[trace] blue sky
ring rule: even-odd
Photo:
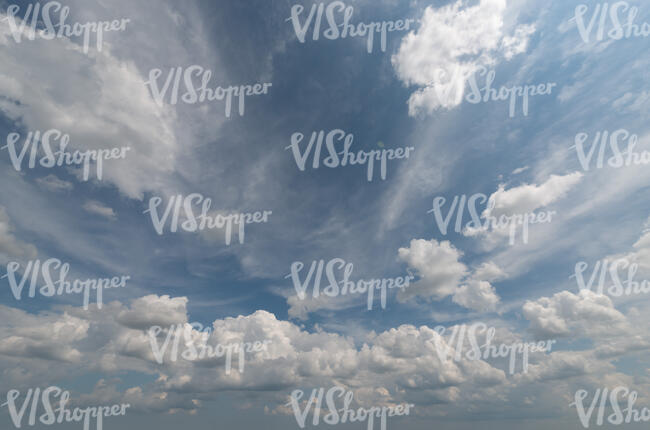
[[[619,297],[582,291],[571,277],[578,262],[594,263],[619,258],[638,264],[637,280],[649,279],[648,200],[650,174],[645,165],[583,169],[574,147],[576,135],[587,132],[589,146],[597,132],[623,130],[638,137],[637,152],[650,146],[647,37],[595,40],[583,41],[575,23],[573,2],[482,0],[478,1],[354,0],[352,23],[414,19],[413,29],[388,33],[386,52],[366,52],[365,38],[347,38],[298,41],[289,19],[292,6],[303,3],[306,15],[313,2],[273,1],[91,1],[63,1],[70,9],[69,23],[130,18],[125,30],[105,33],[103,51],[82,52],[78,37],[13,41],[7,21],[0,22],[0,136],[54,128],[70,135],[72,149],[132,148],[124,159],[106,161],[102,180],[83,181],[77,169],[62,167],[14,170],[7,149],[0,150],[0,262],[3,275],[8,263],[56,258],[70,264],[70,280],[130,275],[127,287],[104,291],[104,308],[82,309],[79,295],[15,299],[7,278],[0,279],[0,391],[59,385],[83,406],[127,402],[133,405],[125,417],[105,419],[104,428],[211,428],[217,423],[244,428],[299,428],[287,403],[291,390],[342,385],[354,391],[361,405],[415,403],[412,415],[388,420],[389,428],[583,428],[571,403],[576,390],[623,386],[639,392],[638,405],[650,405],[648,293]],[[190,322],[213,326],[215,341],[271,339],[268,355],[253,356],[240,376],[225,375],[222,366],[183,362],[156,364],[145,328]],[[440,363],[432,347],[433,328],[477,323],[495,327],[501,343],[555,338],[553,351],[532,356],[530,371],[510,375],[499,360]],[[364,295],[300,301],[289,275],[292,263],[338,258],[354,264],[353,280],[416,275],[413,285],[403,292],[389,291],[386,308],[366,309]],[[157,234],[147,210],[151,197],[193,193],[212,198],[212,210],[220,213],[273,211],[267,223],[247,224],[244,243],[225,244],[222,233],[207,231]],[[210,87],[272,82],[268,95],[246,97],[245,115],[225,116],[223,102],[156,105],[146,84],[150,70],[195,65],[212,71]],[[504,231],[440,233],[431,209],[434,197],[445,196],[448,206],[455,196],[481,193],[495,202],[494,215],[555,210],[552,222],[530,226],[529,242],[510,245]],[[409,159],[389,160],[386,179],[367,181],[365,165],[299,170],[289,146],[294,135],[337,129],[354,135],[353,151],[414,147]],[[495,88],[556,83],[550,94],[531,97],[526,117],[518,100],[516,115],[510,118],[506,100],[474,104],[438,98],[450,81],[436,81],[437,71],[475,71],[482,67],[495,71]],[[650,22],[650,8],[641,1],[628,2],[639,9],[635,23]],[[0,421],[12,423],[5,408],[0,409]],[[598,2],[586,1],[588,19]],[[5,16],[11,3],[4,1],[0,11]],[[22,12],[29,2],[16,2]]]

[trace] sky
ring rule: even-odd
[[[67,24],[125,20],[122,28],[91,34],[85,48],[83,34],[45,38],[43,16],[16,31],[30,2],[1,0],[0,5],[0,325],[0,404],[13,389],[21,392],[19,407],[29,389],[57,386],[70,393],[70,408],[130,404],[124,416],[104,417],[104,429],[301,428],[291,403],[294,390],[304,390],[303,411],[313,389],[340,387],[354,394],[355,409],[413,404],[408,415],[387,417],[387,429],[580,429],[585,427],[575,404],[577,393],[586,392],[585,410],[603,389],[622,387],[637,394],[636,409],[650,408],[650,288],[624,293],[609,286],[650,279],[650,171],[642,155],[650,150],[650,59],[647,55],[650,5],[638,0],[605,3],[528,0],[359,0],[314,2],[307,0],[189,1],[63,0],[49,7],[53,22],[67,6]],[[209,345],[264,342],[262,350],[247,353],[243,369],[234,357],[230,371],[224,357],[172,360],[170,349],[157,361],[156,350],[179,324],[186,340],[199,338],[205,327]],[[49,132],[52,149],[67,139],[69,153],[127,148],[111,159],[90,162],[87,178],[81,164],[30,163],[29,135]],[[491,327],[495,346],[554,341],[545,351],[531,352],[525,370],[521,353],[512,371],[507,358],[467,356],[472,344],[452,336],[471,329],[483,344]],[[90,291],[87,307],[80,293],[42,294],[46,279],[33,270],[37,261],[57,278],[65,262],[67,281],[124,277],[123,286]],[[327,19],[342,26],[346,7],[352,24],[392,22],[382,47],[382,35],[337,38]],[[478,221],[544,213],[541,222],[482,227],[472,222],[472,209]],[[188,79],[198,88],[202,78],[221,100],[194,101],[184,95]],[[244,236],[223,227],[229,214],[249,214]],[[207,198],[212,226],[190,227]],[[354,289],[376,285],[359,280],[402,286],[375,290],[373,299]],[[640,31],[626,35],[611,17],[626,23],[629,13]],[[80,421],[46,425],[37,421],[33,428],[81,429]],[[234,91],[228,108],[224,89],[251,85],[243,101]],[[0,428],[15,428],[8,406],[0,407]],[[606,429],[619,427],[606,419],[599,427],[594,416],[586,425]],[[360,422],[335,424],[343,430],[369,427]],[[346,147],[358,164],[342,164]],[[47,157],[43,137],[34,158]],[[620,424],[632,429],[648,428],[645,422]],[[37,285],[32,298],[29,293],[32,273]],[[320,295],[313,293],[320,273]],[[453,352],[441,358],[441,346]]]

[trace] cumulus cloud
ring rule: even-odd
[[[319,329],[311,331],[287,321],[280,320],[272,313],[260,310],[248,315],[215,319],[206,342],[210,345],[268,340],[265,351],[246,353],[244,372],[239,372],[235,353],[231,373],[227,374],[223,357],[172,361],[168,351],[161,365],[154,359],[148,325],[181,324],[194,342],[206,335],[187,322],[187,298],[150,295],[137,299],[127,306],[114,300],[98,310],[93,304],[88,311],[75,307],[65,307],[62,313],[44,312],[34,314],[0,305],[0,315],[4,323],[0,331],[0,371],[4,371],[3,387],[43,386],[64,375],[68,378],[85,375],[90,371],[100,371],[107,375],[129,371],[152,375],[156,379],[150,383],[132,385],[126,379],[117,390],[115,380],[100,379],[90,393],[73,393],[74,404],[104,404],[129,402],[134,410],[164,412],[195,411],[224,391],[235,397],[252,398],[266,406],[267,413],[288,413],[282,409],[290,392],[297,387],[342,385],[355,392],[355,399],[361,404],[376,405],[415,402],[419,415],[438,415],[442,407],[449,414],[467,415],[467,408],[454,408],[453,404],[471,405],[473,411],[517,409],[525,392],[528,398],[534,398],[537,390],[557,389],[558,380],[564,384],[566,378],[574,378],[573,384],[585,386],[592,378],[620,379],[610,361],[616,357],[616,351],[589,350],[577,353],[557,351],[531,353],[529,372],[506,376],[507,360],[471,360],[464,354],[454,358],[458,344],[451,338],[452,326],[444,333],[425,325],[418,327],[406,324],[377,333],[370,331],[359,346],[346,337]],[[555,311],[569,328],[581,316],[594,317],[608,313],[598,310],[568,311]],[[521,336],[506,327],[499,327],[493,341],[494,345],[519,341]],[[19,361],[28,372],[12,372]],[[557,408],[558,404],[550,399],[542,407]],[[188,339],[183,337],[178,348],[187,345]],[[464,352],[469,346],[467,337],[462,346]],[[482,343],[484,334],[478,333],[477,342]],[[448,351],[446,359],[438,347]],[[604,301],[600,306],[608,309]]]
[[[416,271],[420,278],[407,289],[398,294],[399,300],[405,300],[418,296],[435,300],[441,300],[452,295],[452,301],[457,304],[466,308],[481,311],[494,311],[500,300],[494,288],[488,281],[502,278],[506,274],[493,262],[484,263],[473,272],[460,260],[463,254],[448,241],[439,242],[435,240],[413,239],[408,248],[399,248],[398,257]]]
[[[416,272],[419,279],[397,293],[397,299],[401,302],[417,297],[438,301],[453,295],[453,302],[466,308],[478,311],[494,311],[501,300],[490,282],[505,278],[505,272],[493,262],[486,262],[472,270],[460,261],[464,254],[447,241],[412,239],[408,247],[398,248],[398,258]],[[306,319],[309,314],[321,310],[337,311],[351,307],[365,305],[367,301],[367,294],[330,297],[321,293],[317,298],[308,293],[303,299],[292,290],[288,292],[284,290],[276,289],[276,293],[285,297],[289,306],[288,314],[291,318]]]
[[[430,113],[439,108],[451,109],[461,103],[467,78],[482,66],[494,66],[503,59],[510,60],[513,56],[525,52],[530,35],[536,30],[534,25],[520,25],[509,29],[505,22],[507,0],[482,0],[470,7],[465,0],[459,0],[454,3],[435,9],[430,6],[425,9],[419,29],[404,37],[398,52],[392,58],[392,63],[399,78],[407,85],[414,85],[422,87],[410,96],[408,103],[410,116],[422,111]]]
[[[500,301],[495,289],[489,282],[483,281],[472,281],[467,284],[460,287],[454,294],[452,299],[454,303],[458,304],[466,308],[478,311],[491,311],[495,310]]]
[[[9,322],[8,326],[0,327],[1,338],[0,343],[0,354],[8,356],[78,363],[83,354],[76,348],[72,344],[82,340],[87,336],[89,326],[88,322],[65,313],[59,316],[53,315],[33,316],[22,311],[4,306],[0,306],[0,315],[3,320]]]
[[[405,388],[414,393],[440,390],[437,395],[450,402],[454,394],[448,387],[465,383],[475,375],[481,375],[493,384],[503,383],[503,371],[481,362],[441,360],[436,351],[435,342],[446,342],[437,332],[426,326],[403,325],[378,334],[369,333],[366,342],[358,348],[350,338],[320,330],[310,332],[290,322],[278,320],[272,313],[260,310],[248,315],[214,320],[207,341],[208,345],[268,341],[265,351],[246,353],[244,372],[239,372],[237,364],[238,356],[233,354],[232,373],[225,372],[224,357],[169,361],[171,348],[166,351],[162,365],[155,361],[148,329],[153,325],[181,324],[195,342],[204,335],[187,322],[187,298],[150,295],[137,299],[129,307],[113,301],[99,310],[92,305],[88,312],[69,306],[63,314],[47,313],[33,314],[0,305],[0,313],[5,324],[1,331],[0,354],[7,359],[2,361],[9,366],[18,359],[35,372],[41,384],[48,380],[46,371],[49,361],[69,362],[58,367],[69,375],[94,369],[109,372],[128,370],[159,374],[154,385],[128,388],[123,394],[114,392],[101,383],[93,395],[99,398],[118,396],[124,401],[130,401],[135,408],[147,410],[195,409],[197,404],[187,400],[195,399],[199,396],[226,390],[289,393],[289,388],[309,384],[332,384],[343,379],[350,388],[383,393],[384,401],[404,400]],[[26,383],[24,375],[7,383]],[[183,337],[180,347],[189,339]]]
[[[187,314],[186,307],[188,298],[182,297],[171,298],[167,295],[160,296],[154,295],[147,295],[133,301],[129,309],[122,310],[117,316],[116,321],[125,326],[132,329],[145,329],[155,325],[163,326],[165,327],[174,324],[187,322]]]
[[[557,293],[551,297],[543,297],[534,301],[527,301],[522,308],[524,317],[531,322],[530,328],[532,332],[541,337],[592,336],[601,336],[607,334],[614,335],[629,332],[631,328],[625,317],[620,311],[616,310],[610,298],[604,295],[597,294],[584,288],[577,295],[567,291]]]
[[[408,248],[399,248],[398,253],[399,258],[408,264],[408,266],[416,270],[421,279],[399,294],[403,298],[408,298],[418,295],[424,297],[432,297],[436,299],[441,299],[453,294],[460,282],[469,273],[466,265],[459,261],[463,254],[448,241],[437,242],[434,238],[429,241],[422,239],[412,239]]]
[[[473,278],[478,280],[493,281],[499,280],[507,278],[507,273],[503,269],[493,262],[486,262],[477,267],[474,271]]]

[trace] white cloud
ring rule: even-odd
[[[398,253],[399,258],[408,264],[408,266],[416,270],[421,279],[399,294],[401,298],[406,299],[417,295],[423,297],[432,297],[436,299],[441,299],[453,294],[460,282],[468,274],[468,268],[459,261],[463,254],[448,241],[437,242],[434,238],[429,241],[422,239],[412,239],[408,248],[399,248]]]
[[[522,308],[524,317],[531,322],[531,330],[540,337],[595,336],[622,334],[631,331],[625,316],[615,308],[610,298],[604,295],[600,295],[583,288],[577,295],[567,291],[557,293],[551,297],[543,297],[534,301],[527,301]]]
[[[78,363],[82,357],[82,353],[72,345],[86,338],[89,326],[88,322],[65,313],[59,316],[50,315],[32,316],[21,311],[0,305],[0,314],[4,321],[20,321],[20,324],[12,327],[11,325],[0,328],[0,354],[17,357],[28,357],[32,359],[42,359]]]
[[[403,325],[378,333],[368,332],[358,347],[351,339],[316,328],[313,332],[290,322],[279,320],[271,313],[259,310],[249,315],[218,319],[213,322],[208,344],[244,341],[269,340],[267,351],[246,354],[245,372],[239,373],[235,355],[231,375],[226,374],[223,358],[156,363],[146,331],[149,324],[170,324],[187,322],[187,299],[183,297],[147,296],[136,300],[129,306],[114,301],[99,309],[92,305],[88,312],[76,307],[66,307],[62,313],[44,312],[34,315],[21,310],[0,306],[3,325],[0,329],[0,371],[4,371],[3,387],[42,386],[62,378],[69,379],[97,370],[109,375],[126,371],[143,373],[156,376],[155,382],[134,386],[125,379],[126,388],[116,389],[114,382],[99,380],[92,392],[81,395],[73,394],[75,400],[83,404],[131,403],[133,410],[166,412],[195,410],[202,407],[202,400],[211,400],[226,390],[234,399],[241,397],[251,401],[269,405],[268,412],[282,413],[277,407],[286,403],[286,396],[296,387],[344,385],[355,392],[355,396],[361,404],[416,403],[419,416],[435,416],[441,413],[466,416],[468,407],[474,413],[499,410],[504,413],[519,408],[525,396],[529,399],[549,390],[568,392],[575,385],[587,386],[596,379],[610,383],[625,379],[610,362],[620,355],[620,350],[557,351],[531,354],[529,372],[506,376],[507,360],[497,361],[468,360],[464,355],[454,362],[456,344],[448,334],[443,336],[428,326]],[[562,313],[569,327],[581,318],[592,322],[607,313],[577,304]],[[493,341],[494,345],[519,341],[521,337],[507,327],[500,326]],[[538,408],[551,411],[561,406],[562,397],[557,395],[535,400]],[[435,344],[449,348],[448,359],[442,361]],[[25,371],[17,372],[13,370],[20,361]],[[640,390],[649,385],[636,381]],[[191,330],[194,339],[201,333]],[[632,347],[623,346],[622,351],[630,351]]]
[[[133,301],[129,309],[121,311],[116,317],[116,321],[128,328],[135,329],[145,329],[157,324],[162,327],[167,327],[174,324],[187,322],[187,314],[186,307],[188,298],[182,297],[171,298],[167,295],[160,296],[154,295],[147,295]]]
[[[524,53],[527,49],[530,36],[536,31],[535,25],[521,25],[515,29],[513,36],[505,36],[501,42],[501,49],[506,60],[510,60],[513,57],[519,54]]]
[[[398,293],[398,299],[403,301],[417,296],[429,299],[438,300],[451,296],[453,302],[466,308],[478,311],[495,311],[500,300],[494,288],[488,281],[500,279],[507,275],[495,264],[491,262],[484,263],[472,273],[467,266],[459,261],[463,254],[448,241],[439,242],[435,240],[413,239],[408,248],[402,248],[398,249],[398,255],[401,260],[407,263],[409,267],[416,270],[420,278],[407,289]]]
[[[507,273],[496,264],[493,262],[485,262],[475,269],[474,273],[472,277],[477,280],[494,281],[507,278]]]
[[[173,408],[194,409],[187,400],[195,397],[195,393],[216,393],[223,390],[246,391],[254,390],[286,393],[290,387],[305,384],[328,384],[345,380],[348,386],[383,393],[384,401],[393,401],[404,396],[403,387],[416,392],[422,390],[445,390],[452,384],[460,384],[473,374],[489,375],[493,383],[501,381],[504,373],[481,362],[440,362],[432,340],[439,334],[430,328],[405,325],[376,335],[372,333],[367,336],[368,341],[358,349],[350,339],[320,330],[311,333],[290,322],[278,320],[273,314],[259,310],[250,315],[214,320],[208,345],[269,340],[266,351],[246,354],[245,372],[239,373],[235,354],[232,373],[225,373],[224,359],[207,358],[194,361],[164,361],[162,365],[156,364],[146,330],[152,325],[164,325],[187,322],[186,297],[147,296],[136,300],[130,307],[112,301],[99,310],[93,304],[88,312],[68,306],[64,314],[44,313],[35,315],[0,305],[0,314],[4,322],[0,352],[5,358],[0,364],[11,366],[19,360],[35,373],[29,377],[39,378],[41,382],[48,380],[47,368],[50,361],[64,362],[56,369],[67,373],[67,377],[93,369],[108,372],[127,370],[160,374],[155,385],[146,388],[132,387],[118,396],[132,400],[134,408],[166,410]],[[17,376],[10,383],[23,385],[28,375]],[[97,396],[110,394],[105,388],[97,387]],[[192,338],[198,338],[200,333],[192,329]],[[204,377],[208,368],[211,376]]]
[[[504,185],[500,185],[497,191],[490,196],[488,202],[488,210],[487,208],[481,216],[494,216],[529,213],[541,207],[544,207],[552,203],[565,196],[569,190],[582,180],[583,174],[579,172],[575,172],[562,176],[552,175],[543,183],[539,185],[531,184],[526,184],[511,188],[506,190]]]
[[[113,209],[104,205],[97,201],[92,200],[84,203],[83,209],[90,213],[101,216],[110,220],[116,220],[116,215]]]
[[[489,282],[483,281],[472,281],[465,285],[462,285],[454,294],[452,299],[454,303],[456,303],[466,308],[478,311],[494,311],[499,303],[500,300],[494,288]]]
[[[467,6],[467,1],[459,0],[454,3],[435,9],[429,6],[424,10],[421,25],[416,32],[411,32],[403,38],[398,53],[392,57],[392,62],[398,76],[406,85],[415,85],[423,87],[409,97],[409,114],[414,115],[420,111],[431,112],[440,108],[451,109],[461,103],[467,77],[474,73],[479,66],[495,66],[503,57],[507,60],[526,50],[529,37],[535,30],[535,25],[521,25],[509,30],[505,24],[506,0],[480,0],[475,6]],[[505,33],[512,30],[511,36]]]

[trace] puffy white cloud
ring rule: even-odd
[[[101,399],[114,398],[132,403],[134,407],[147,410],[195,409],[197,405],[190,400],[224,391],[256,391],[286,394],[291,387],[310,385],[330,386],[341,381],[355,390],[368,391],[367,396],[381,395],[384,401],[404,400],[405,392],[420,392],[435,396],[440,400],[451,401],[459,392],[449,389],[477,378],[492,385],[504,383],[503,371],[493,368],[485,362],[441,360],[436,350],[436,344],[447,345],[445,340],[431,328],[403,325],[378,334],[370,333],[363,344],[358,348],[350,338],[320,330],[310,332],[290,322],[278,320],[273,314],[261,310],[249,315],[214,320],[207,342],[211,346],[244,342],[267,341],[266,350],[246,353],[244,372],[238,372],[238,353],[233,353],[232,371],[228,374],[225,368],[225,357],[170,361],[172,337],[162,363],[156,363],[148,330],[151,325],[181,324],[195,343],[205,335],[186,323],[186,297],[146,296],[136,300],[128,307],[114,301],[99,309],[93,306],[87,311],[68,306],[64,314],[44,313],[34,315],[4,306],[0,308],[4,323],[0,348],[0,367],[11,366],[19,360],[32,370],[32,375],[17,375],[7,382],[22,385],[35,378],[42,384],[48,381],[48,361],[55,360],[64,364],[57,366],[57,372],[64,372],[69,378],[95,369],[107,373],[128,370],[158,375],[157,381],[150,385],[133,387],[119,394],[101,381],[90,397]],[[188,340],[181,331],[180,352]],[[166,336],[164,331],[158,338],[160,347]]]
[[[486,281],[472,281],[465,285],[462,285],[454,294],[452,299],[454,303],[456,303],[466,308],[478,311],[494,311],[499,303],[500,299],[492,285]]]
[[[579,172],[573,172],[573,173],[561,176],[556,175],[552,175],[543,183],[539,185],[531,184],[526,184],[511,188],[506,190],[504,185],[500,185],[497,191],[490,195],[488,202],[488,208],[483,212],[482,216],[494,216],[529,213],[541,207],[544,207],[552,203],[565,196],[571,188],[581,181],[583,174]]]
[[[466,1],[460,0],[436,9],[430,6],[425,9],[419,29],[403,37],[398,53],[391,58],[398,77],[408,85],[415,85],[423,87],[409,97],[409,114],[414,115],[420,111],[431,112],[440,108],[449,109],[461,104],[467,77],[474,73],[479,66],[493,66],[503,58],[507,60],[526,50],[529,37],[535,30],[535,25],[522,25],[509,29],[505,22],[507,0],[481,0],[473,6],[468,6]],[[505,33],[512,30],[511,36]]]
[[[188,298],[182,297],[171,298],[167,295],[160,296],[154,295],[147,295],[133,301],[129,309],[122,310],[117,316],[116,321],[128,328],[137,329],[145,329],[157,324],[164,327],[174,324],[187,322],[187,314],[186,307]]]
[[[246,353],[244,372],[238,372],[237,354],[233,354],[232,372],[227,375],[223,357],[172,361],[167,352],[162,364],[156,363],[147,329],[149,324],[183,324],[195,343],[203,334],[187,324],[187,299],[183,297],[147,296],[136,300],[129,306],[116,302],[107,303],[101,310],[93,306],[87,311],[74,307],[66,307],[63,313],[44,312],[34,315],[12,308],[0,307],[2,321],[0,351],[0,369],[6,377],[2,382],[9,388],[47,384],[64,376],[67,380],[97,370],[107,375],[128,370],[157,376],[155,382],[118,389],[114,380],[101,378],[90,394],[73,395],[75,405],[129,402],[134,410],[163,412],[194,411],[223,391],[236,398],[241,397],[267,405],[269,413],[287,413],[280,410],[291,390],[297,387],[328,387],[339,384],[353,390],[359,404],[392,404],[406,402],[415,403],[419,414],[428,416],[440,414],[443,407],[446,414],[466,414],[469,406],[473,412],[492,410],[506,411],[517,406],[525,396],[530,400],[546,390],[566,392],[575,385],[584,387],[596,378],[613,381],[623,378],[610,362],[617,357],[616,352],[597,349],[578,352],[531,353],[529,371],[506,376],[507,360],[471,360],[462,354],[457,361],[454,357],[458,344],[450,338],[451,329],[444,335],[427,326],[402,325],[379,333],[370,332],[358,347],[350,338],[318,329],[311,331],[287,321],[278,320],[272,313],[260,310],[248,315],[214,320],[207,345],[269,340],[265,351]],[[520,340],[520,335],[500,326],[492,343],[511,343]],[[557,395],[537,404],[544,410],[559,407]],[[440,355],[438,347],[448,349],[447,360]],[[13,371],[19,361],[26,372]],[[586,311],[576,313],[590,315],[595,312]],[[188,340],[181,338],[180,349]],[[557,383],[572,384],[558,388]],[[465,405],[456,409],[451,403]],[[468,348],[466,337],[463,348]]]
[[[555,294],[551,297],[543,297],[534,301],[527,301],[522,308],[524,317],[531,322],[531,330],[540,337],[595,336],[614,335],[629,332],[631,328],[624,315],[615,308],[610,298],[604,295],[600,295],[583,288],[577,295],[566,290]]]
[[[61,361],[78,363],[82,357],[82,353],[72,345],[86,338],[90,324],[88,322],[65,313],[59,316],[53,315],[34,316],[19,310],[0,305],[0,316],[7,326],[0,327],[0,354],[16,357]]]
[[[500,300],[494,288],[487,282],[504,278],[507,274],[493,262],[482,263],[473,273],[461,260],[463,254],[448,241],[415,239],[410,242],[409,247],[398,249],[398,258],[416,271],[420,279],[397,293],[398,301],[405,301],[417,296],[433,300],[441,300],[452,295],[454,303],[467,308],[479,311],[494,311]],[[350,294],[343,296],[330,297],[322,294],[317,297],[308,294],[302,299],[292,290],[275,289],[276,294],[286,297],[289,306],[288,313],[291,318],[306,319],[309,314],[321,310],[337,311],[352,307],[366,305],[368,294]],[[376,293],[373,306],[379,306]]]
[[[494,288],[488,281],[502,278],[506,275],[497,265],[491,262],[485,262],[472,273],[466,265],[459,261],[463,254],[448,241],[439,242],[435,240],[413,239],[408,248],[402,248],[398,249],[398,255],[401,260],[407,263],[409,267],[416,270],[420,278],[405,290],[398,292],[398,298],[403,301],[418,296],[435,300],[441,300],[452,295],[453,302],[466,308],[478,311],[495,311],[500,300]]]
[[[460,282],[468,273],[468,267],[459,261],[463,254],[448,241],[437,242],[434,238],[429,241],[422,239],[412,239],[408,248],[399,248],[398,253],[399,258],[417,271],[420,279],[405,290],[399,293],[401,298],[408,298],[418,295],[422,297],[432,297],[436,299],[441,299],[453,294]]]
[[[506,272],[496,264],[493,262],[486,262],[477,267],[474,271],[473,278],[478,280],[493,281],[504,279],[508,276]]]

